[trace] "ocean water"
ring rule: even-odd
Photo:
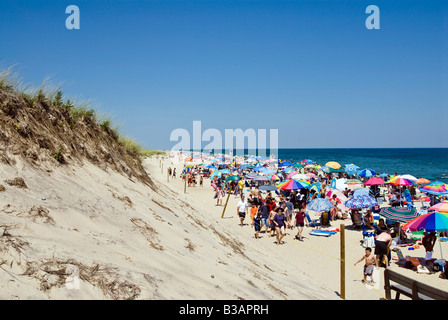
[[[299,162],[305,159],[311,159],[322,165],[330,161],[335,161],[339,163],[343,166],[346,164],[354,164],[358,166],[362,169],[369,168],[374,170],[379,174],[384,172],[390,174],[410,174],[419,178],[427,178],[438,181],[448,183],[448,148],[381,148],[376,149],[278,149],[278,155],[281,160],[285,160]]]

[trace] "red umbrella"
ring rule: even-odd
[[[365,182],[365,185],[380,185],[384,183],[385,181],[382,179],[377,177],[373,177],[371,178]]]

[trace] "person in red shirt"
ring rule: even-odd
[[[296,212],[295,219],[295,224],[298,229],[297,236],[296,234],[295,239],[298,239],[299,241],[303,241],[302,238],[302,231],[306,221],[307,226],[308,226],[308,222],[306,216],[305,211],[304,209],[300,209],[300,210]]]

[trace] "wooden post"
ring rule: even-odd
[[[184,195],[186,193],[187,183],[187,176],[185,173],[184,178]]]
[[[345,300],[345,224],[341,224],[340,227],[340,268],[341,276],[340,289],[341,298]]]
[[[232,193],[233,187],[231,187],[230,192],[229,190],[228,196],[226,200],[226,201],[222,214],[221,218],[225,217],[224,216],[225,211],[228,203],[229,197],[230,199],[230,194]]]
[[[163,164],[162,162],[161,168],[161,172],[163,175]]]
[[[167,182],[169,182],[169,169],[167,169]]]

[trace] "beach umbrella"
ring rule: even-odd
[[[368,208],[379,205],[376,199],[370,196],[366,195],[361,195],[363,196],[356,196],[349,199],[344,203],[345,206],[350,209],[357,209]]]
[[[436,211],[428,214],[421,215],[417,217],[403,225],[402,230],[408,230],[414,232],[424,230],[427,232],[437,232],[448,231],[448,213],[445,213]],[[439,240],[440,249],[441,253],[441,257],[443,260],[442,254],[441,241]]]
[[[298,163],[297,163],[292,166],[295,168],[301,168],[304,166],[302,164]]]
[[[286,178],[289,179],[290,179],[294,176],[300,173],[296,172],[298,171],[293,171],[289,173]]]
[[[273,174],[270,176],[270,180],[273,181],[280,180],[280,178],[277,174]]]
[[[370,196],[370,189],[366,188],[359,188],[355,190],[354,189],[353,196],[353,197],[360,196]]]
[[[274,191],[278,189],[275,186],[271,185],[262,185],[264,186],[260,186],[259,189],[259,190],[266,191]]]
[[[378,175],[380,176],[378,177],[383,178],[388,176],[388,174],[387,173],[383,173]]]
[[[414,181],[403,178],[400,176],[396,176],[398,177],[393,178],[390,180],[385,183],[387,183],[392,185],[403,186],[412,185],[416,185],[416,183]]]
[[[259,176],[258,174],[252,172],[250,173],[249,173],[244,176],[246,178],[244,179],[252,180]]]
[[[323,212],[328,212],[332,209],[333,205],[331,201],[325,198],[316,198],[312,200],[311,200],[309,204],[307,205],[307,209],[310,210],[320,213]]]
[[[332,161],[328,162],[324,165],[327,167],[329,167],[333,169],[340,169],[341,167],[341,166],[338,162]]]
[[[376,173],[374,170],[366,168],[366,169],[361,170],[358,174],[359,176],[364,177],[371,177],[377,174]]]
[[[408,230],[414,232],[424,230],[427,232],[437,232],[448,231],[448,213],[445,213],[436,211],[434,212],[425,214],[417,217],[403,225],[402,230]]]
[[[432,211],[432,210],[444,213],[448,213],[448,202],[440,202],[429,208],[428,210]]]
[[[448,195],[448,192],[443,183],[436,181],[429,184],[419,188],[420,191],[423,192],[434,195]]]
[[[270,181],[270,179],[268,177],[264,176],[258,176],[256,177],[252,180],[259,181]]]
[[[293,163],[289,162],[285,162],[287,161],[281,163],[280,162],[279,167],[284,167],[293,166]]]
[[[393,221],[397,221],[401,223],[406,223],[412,220],[418,216],[418,212],[415,208],[397,207],[385,207],[387,208],[382,208],[379,213],[381,215]]]
[[[357,188],[362,188],[362,182],[360,180],[356,179],[346,179],[345,183],[348,189],[355,190]]]
[[[232,181],[236,181],[242,179],[242,177],[235,175],[233,175],[228,177],[224,180],[228,182]]]
[[[308,164],[303,167],[306,169],[314,169],[314,164]]]
[[[386,182],[383,179],[375,177],[373,177],[369,179],[365,182],[365,185],[380,185]]]
[[[353,164],[348,164],[348,165],[346,164],[344,171],[349,175],[355,175],[357,172],[357,170],[359,167]]]
[[[223,169],[221,170],[217,170],[220,172],[224,174],[229,174],[230,172],[231,171],[227,169]]]
[[[261,171],[261,172],[267,175],[274,174],[276,171],[273,170],[268,168],[266,168]]]
[[[431,183],[431,181],[425,178],[420,178],[416,180],[415,181],[413,181],[419,185],[423,185]]]
[[[414,181],[418,179],[416,177],[409,174],[404,174],[406,175],[401,175],[401,178]]]
[[[297,180],[290,179],[280,183],[280,184],[277,185],[277,188],[283,190],[296,190],[306,188],[310,185],[310,183],[305,181]]]
[[[309,159],[304,159],[306,160],[302,160],[301,163],[317,163],[313,160]]]
[[[310,180],[310,177],[305,174],[299,173],[297,173],[293,175],[292,174],[291,179],[300,180]]]
[[[313,173],[306,173],[305,175],[309,177],[310,178],[316,177],[317,176]]]

